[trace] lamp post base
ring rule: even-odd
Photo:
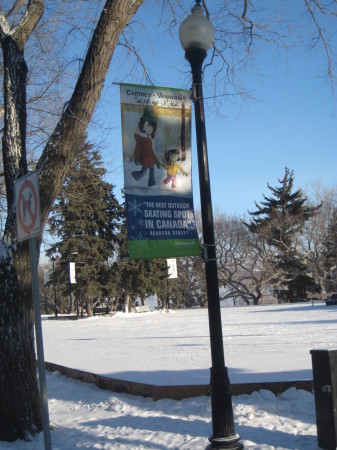
[[[210,392],[212,408],[212,417],[213,433],[209,440],[211,443],[207,448],[207,450],[225,449],[240,450],[245,447],[240,442],[240,436],[235,432],[230,383],[227,366],[221,367],[212,367],[210,370]]]
[[[233,436],[228,438],[224,438],[210,437],[209,440],[211,443],[207,448],[206,450],[220,450],[222,449],[241,450],[244,448],[243,444],[239,442],[240,438],[241,437],[237,434]]]

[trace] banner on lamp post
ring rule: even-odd
[[[169,258],[200,255],[201,251],[194,214],[192,190],[191,157],[191,111],[192,107],[190,91],[159,87],[121,84],[121,104],[124,180],[129,252],[131,259],[163,257]]]

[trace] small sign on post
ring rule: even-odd
[[[70,284],[77,284],[76,277],[76,269],[75,262],[69,262],[69,270]]]
[[[41,233],[40,206],[38,186],[38,172],[33,172],[16,181],[14,186],[15,190],[16,217],[17,233],[17,240],[20,242],[29,239],[30,261],[31,266],[32,288],[34,312],[35,332],[38,362],[39,382],[40,394],[42,406],[42,415],[44,439],[45,450],[52,450],[51,441],[46,382],[44,356],[42,333],[38,278],[38,262],[37,255],[36,236]]]
[[[168,279],[173,279],[178,278],[177,267],[177,262],[175,258],[170,258],[172,259],[167,259],[168,275]]]

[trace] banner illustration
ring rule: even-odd
[[[161,257],[165,258],[200,255],[201,251],[194,217],[191,175],[191,95],[190,91],[159,87],[121,84],[121,104],[124,180],[129,249],[130,259]]]

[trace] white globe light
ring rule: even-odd
[[[192,48],[202,49],[206,51],[209,49],[212,44],[214,35],[214,29],[211,23],[208,18],[204,15],[204,11],[201,5],[197,4],[192,8],[192,12],[181,24],[179,30],[179,36],[181,44],[184,50]]]

